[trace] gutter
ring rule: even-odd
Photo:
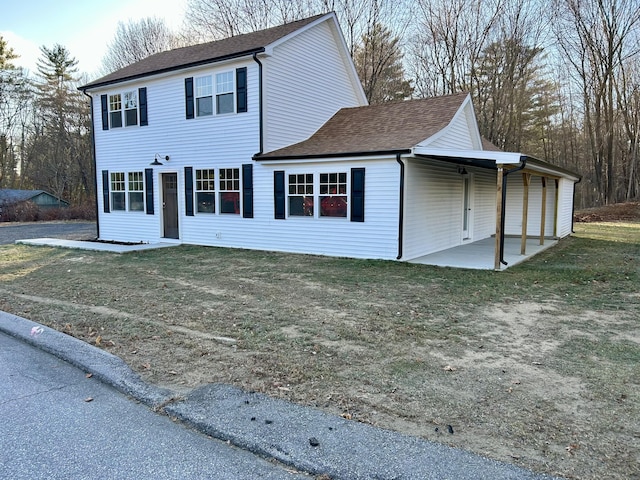
[[[401,158],[401,153],[396,153],[396,160],[400,166],[400,174],[399,197],[399,209],[398,242],[398,254],[396,258],[398,260],[402,259],[403,251],[403,233],[404,211],[404,195],[405,183],[404,185],[405,177],[405,165]]]
[[[304,154],[305,155],[280,155],[282,156],[268,154],[263,156],[258,155],[254,155],[253,159],[259,161],[272,161],[291,160],[320,159],[329,158],[350,157],[392,155],[396,155],[396,157],[403,154],[411,154],[411,149],[395,150],[367,151],[344,152],[332,153]]]
[[[522,170],[526,167],[527,160],[527,156],[521,156],[521,162],[519,166],[513,169],[507,170],[504,171],[502,179],[501,218],[500,247],[500,263],[506,266],[509,263],[504,260],[504,252],[505,230],[506,206],[507,182],[507,178],[508,174],[516,172]]]
[[[259,70],[259,152],[254,155],[252,159],[263,154],[264,147],[263,124],[264,120],[263,119],[263,65],[257,57],[258,52],[254,52],[252,56],[253,60],[258,64]]]
[[[96,228],[97,238],[100,239],[99,213],[98,202],[98,196],[97,173],[97,160],[95,144],[94,112],[93,97],[84,90],[81,92],[90,99],[91,117],[91,130],[92,150],[92,154],[94,170],[93,180],[94,184],[95,201],[96,221]]]
[[[575,209],[575,203],[576,185],[580,183],[582,180],[582,176],[580,176],[578,180],[579,181],[574,182],[573,189],[573,195],[572,210],[571,229],[571,233],[575,233],[574,227]]]

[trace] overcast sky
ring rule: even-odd
[[[36,71],[36,61],[41,55],[40,46],[53,47],[56,43],[65,46],[78,61],[78,71],[95,77],[109,43],[113,40],[118,21],[126,22],[147,17],[163,18],[169,27],[177,30],[182,25],[186,0],[4,0],[0,0],[0,34],[17,55],[21,56],[12,63],[26,68],[33,73]]]

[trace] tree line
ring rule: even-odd
[[[329,11],[335,11],[370,104],[467,91],[472,95],[481,134],[501,149],[526,153],[582,174],[583,178],[577,189],[577,208],[632,200],[640,198],[639,150],[640,133],[640,11],[635,0],[188,0],[183,29],[174,32],[156,17],[120,24],[102,62],[102,75],[161,51],[258,30]],[[35,78],[16,66],[16,54],[0,37],[0,188],[43,188],[77,203],[90,200],[94,195],[88,99],[77,92],[78,76],[77,63],[65,46],[41,47],[42,55]]]

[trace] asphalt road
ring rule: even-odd
[[[11,244],[18,240],[38,238],[54,238],[74,240],[84,240],[95,239],[97,235],[96,222],[77,222],[41,222],[19,223],[0,223],[0,245],[5,244]]]
[[[84,372],[53,356],[5,334],[0,333],[0,450],[0,478],[17,480],[88,479],[275,479],[291,480],[311,477],[294,474],[288,469],[190,429],[166,416],[156,414],[146,406],[132,400],[94,378],[87,378]]]

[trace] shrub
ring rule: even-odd
[[[66,220],[95,220],[96,216],[95,206],[92,202],[88,202],[82,205],[63,208],[40,208],[32,202],[28,201],[1,207],[0,221],[7,222],[24,222],[43,221]]]

